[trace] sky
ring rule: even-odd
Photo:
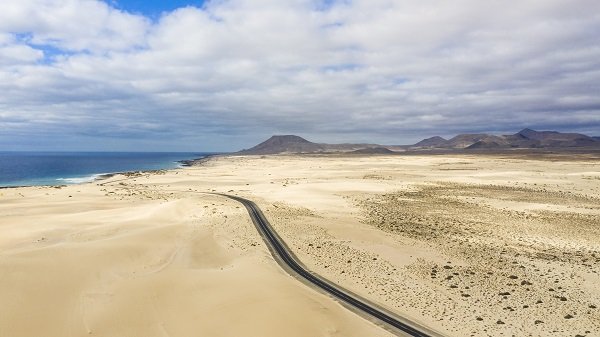
[[[385,144],[408,144],[436,135],[448,137],[460,133],[512,134],[523,128],[579,132],[600,137],[600,0],[525,0],[509,3],[498,0],[215,0],[200,1],[86,0],[3,0],[0,15],[0,150],[129,151],[229,151],[248,148],[274,134],[296,134],[317,142],[367,142]]]

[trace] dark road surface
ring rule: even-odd
[[[434,332],[419,324],[403,318],[397,317],[391,313],[350,292],[314,273],[307,270],[289,250],[283,241],[277,234],[255,203],[249,200],[237,196],[215,193],[217,194],[238,201],[244,205],[253,221],[277,262],[293,276],[299,276],[320,289],[336,298],[359,313],[375,322],[383,325],[390,330],[400,335],[415,336],[442,336]]]

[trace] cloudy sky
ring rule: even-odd
[[[249,147],[273,134],[297,134],[318,142],[375,142],[387,144],[406,144],[434,135],[450,136],[464,132],[513,133],[524,127],[582,132],[600,137],[600,0],[526,0],[511,2],[491,0],[255,0],[174,1],[114,0],[4,0],[0,6],[0,150],[206,150],[225,151]]]

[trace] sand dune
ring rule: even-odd
[[[389,335],[386,331],[357,317],[329,298],[312,290],[285,274],[271,258],[243,209],[231,201],[209,196],[172,197],[167,193],[157,198],[156,194],[141,192],[145,197],[102,192],[106,187],[90,184],[61,188],[27,188],[2,190],[0,260],[0,336],[7,336],[249,336],[268,336]]]
[[[280,235],[309,268],[401,315],[408,316],[450,336],[495,336],[524,335],[597,336],[600,329],[600,266],[600,165],[584,156],[529,159],[494,156],[440,155],[436,156],[356,156],[346,157],[304,156],[220,157],[199,166],[159,173],[118,176],[99,182],[59,188],[39,187],[0,190],[0,335],[14,336],[273,336],[384,336],[390,333],[347,310],[338,303],[288,275],[273,261],[242,206],[224,198],[198,193],[210,191],[238,194],[257,202]]]

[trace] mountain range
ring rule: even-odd
[[[434,137],[423,140],[409,147],[410,148],[470,149],[485,148],[557,148],[580,147],[596,147],[600,146],[600,140],[595,137],[591,137],[583,134],[575,133],[563,133],[555,131],[537,131],[526,128],[514,134],[508,135],[472,134],[461,134],[447,140],[441,137]]]
[[[289,153],[346,153],[369,154],[388,154],[396,152],[417,151],[438,149],[447,150],[505,149],[524,148],[522,149],[551,148],[595,148],[600,149],[600,137],[592,137],[577,133],[563,133],[555,131],[537,131],[526,128],[514,134],[506,135],[494,135],[482,133],[474,134],[461,134],[449,139],[438,136],[424,139],[412,145],[395,145],[391,146],[374,144],[336,144],[314,143],[295,135],[276,135],[253,147],[235,153],[241,155],[259,155]]]

